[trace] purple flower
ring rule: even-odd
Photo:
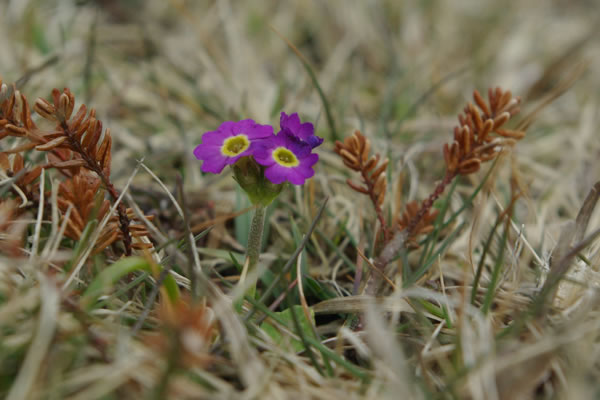
[[[205,133],[202,137],[202,143],[194,149],[194,154],[197,159],[204,161],[201,169],[203,172],[220,173],[226,165],[233,164],[242,157],[252,155],[258,142],[273,136],[273,128],[269,125],[260,125],[249,119],[237,122],[229,121],[222,123],[216,131],[210,131]]]
[[[280,184],[286,181],[296,185],[302,185],[306,180],[314,175],[314,171],[312,167],[319,159],[318,155],[311,153],[312,148],[310,144],[291,134],[282,133],[283,131],[276,135],[258,144],[253,155],[256,162],[266,167],[264,172],[267,179],[274,184]]]
[[[294,113],[288,116],[285,112],[281,112],[280,119],[280,125],[281,133],[292,135],[309,144],[313,148],[317,147],[323,142],[323,138],[314,135],[314,129],[313,124],[309,122],[301,123],[300,119],[297,113]]]

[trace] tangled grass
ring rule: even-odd
[[[600,79],[600,48],[593,2],[483,2],[305,1],[73,1],[7,0],[0,5],[0,76],[7,85],[0,96],[6,102],[17,90],[34,104],[30,126],[21,99],[15,107],[22,117],[1,124],[0,152],[0,396],[9,399],[227,399],[231,398],[460,399],[596,398],[600,392],[598,286],[600,216],[594,209],[600,192],[599,139],[595,137]],[[250,225],[251,207],[229,175],[203,175],[191,151],[203,133],[232,118],[274,122],[282,109],[314,122],[318,135],[325,138],[314,178],[304,186],[286,190],[267,211],[257,297],[248,297],[238,281]],[[454,121],[474,91],[499,86],[521,97],[521,110],[504,133],[520,142],[514,146],[488,147],[489,162],[452,148]],[[79,137],[80,150],[94,156],[87,160],[56,122],[85,103],[110,130]],[[358,166],[335,153],[359,129],[383,170]],[[419,233],[401,244],[382,265],[381,252],[402,226]],[[471,129],[463,118],[453,139],[463,144]],[[70,87],[68,99],[48,96],[54,87]],[[88,181],[72,177],[81,169],[91,171]]]

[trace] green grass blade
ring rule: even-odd
[[[429,259],[431,257],[431,253],[438,238],[440,233],[445,226],[444,219],[449,209],[450,200],[457,186],[458,179],[454,179],[452,183],[448,193],[444,198],[442,206],[436,219],[434,225],[435,225],[434,230],[430,235],[428,235],[425,243],[425,247],[422,252],[419,262],[419,265],[422,265],[425,259]]]
[[[491,278],[488,289],[485,295],[482,306],[482,310],[483,314],[487,314],[489,312],[491,305],[493,301],[497,283],[499,278],[500,272],[503,266],[504,262],[504,254],[507,244],[508,234],[507,230],[510,228],[506,227],[503,233],[500,247],[499,247],[495,265],[493,269]]]
[[[307,335],[304,339],[320,351],[326,354],[334,362],[346,370],[355,377],[366,382],[370,380],[370,373],[344,359],[335,352],[324,345],[318,340]],[[285,326],[285,322],[280,319],[277,315],[266,307],[263,303],[245,295],[245,299],[249,302],[254,305],[255,309],[259,310],[278,323]]]
[[[318,93],[323,105],[327,120],[331,133],[332,141],[339,140],[334,120],[329,102],[326,97],[310,64],[306,58],[302,54],[291,42],[274,28],[271,25],[271,28],[288,46],[296,54],[310,78]]]
[[[458,235],[462,229],[466,226],[466,222],[462,222],[455,230],[451,232],[448,236],[431,256],[428,260],[417,269],[408,280],[405,281],[404,286],[407,287],[415,283],[418,279],[422,277],[433,264],[441,254],[445,251]]]
[[[84,293],[80,301],[83,309],[90,310],[94,305],[96,301],[106,290],[114,285],[118,281],[130,273],[137,271],[144,271],[152,274],[152,266],[145,258],[134,256],[121,259],[105,269],[97,276],[93,280]],[[164,286],[171,301],[175,301],[179,296],[179,289],[173,277],[169,274],[164,281]]]
[[[320,237],[326,244],[328,246],[350,267],[352,271],[356,271],[356,265],[344,252],[339,249],[339,247],[320,230],[316,228],[316,232]]]
[[[286,299],[291,318],[293,322],[294,328],[296,333],[300,338],[306,351],[306,353],[310,360],[313,365],[322,376],[325,376],[325,374],[314,354],[310,343],[307,339],[309,336],[300,324],[298,316],[296,313],[296,307],[300,308],[302,306],[294,305],[290,297],[288,295]],[[313,327],[310,320],[306,321]]]
[[[487,238],[483,248],[480,260],[477,267],[472,286],[471,295],[471,299],[470,297],[471,305],[475,303],[479,283],[486,259],[488,253],[493,239],[496,233],[497,229],[500,225],[501,220],[500,215]]]

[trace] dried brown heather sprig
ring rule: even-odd
[[[24,220],[17,220],[17,218],[21,213],[17,206],[16,202],[12,200],[8,200],[6,201],[0,202],[0,254],[15,257],[23,255],[23,240],[24,234],[27,224]]]
[[[381,160],[379,153],[370,156],[371,143],[358,129],[353,135],[344,139],[344,142],[336,141],[335,146],[335,152],[340,156],[347,167],[361,174],[362,184],[353,182],[350,178],[346,183],[354,190],[360,193],[368,195],[374,207],[386,241],[389,240],[390,233],[382,211],[382,206],[384,202],[387,187],[386,174],[385,172],[389,161],[388,159]]]
[[[0,80],[0,140],[8,136],[21,137],[27,136],[28,132],[32,132],[37,129],[35,123],[32,121],[30,109],[26,98],[18,91],[14,89],[10,90],[8,86]],[[28,143],[22,150],[32,149],[35,146]],[[19,149],[15,151],[23,151]]]
[[[423,201],[417,211],[414,204],[408,206],[400,221],[400,229],[386,245],[374,262],[374,266],[383,274],[394,273],[386,268],[402,249],[415,242],[415,237],[420,233],[425,233],[435,217],[431,209],[434,203],[444,191],[447,185],[458,175],[467,175],[478,171],[482,163],[495,158],[505,146],[512,145],[526,135],[524,131],[504,129],[506,122],[519,111],[520,98],[513,98],[510,91],[504,91],[499,87],[488,90],[488,104],[476,90],[473,95],[475,103],[468,103],[464,110],[464,114],[459,115],[459,126],[454,129],[454,140],[450,145],[446,144],[443,149],[446,166],[446,172],[444,177],[427,199]],[[364,294],[373,295],[378,294],[382,279],[380,274],[371,274],[364,290]]]
[[[79,173],[68,179],[59,186],[58,206],[62,216],[66,217],[67,210],[72,206],[64,235],[74,240],[79,240],[85,227],[90,220],[95,219],[99,221],[103,219],[110,210],[110,202],[104,198],[104,191],[101,187],[101,180],[96,176],[82,169]],[[94,246],[93,253],[97,254],[118,240],[123,240],[123,234],[119,227],[119,221],[117,216],[112,216],[102,230]],[[129,229],[133,237],[147,236],[148,232],[144,224],[130,224]],[[132,248],[141,249],[152,247],[147,243],[137,242],[132,244]],[[128,217],[133,220],[134,216],[133,210],[127,209]],[[151,221],[151,216],[144,216]]]
[[[17,153],[33,149],[47,153],[49,162],[46,167],[55,167],[69,177],[77,175],[80,169],[84,168],[95,173],[113,201],[117,201],[119,193],[110,180],[110,169],[112,140],[109,129],[103,130],[101,121],[96,118],[94,109],[89,110],[82,104],[74,116],[75,97],[67,87],[61,92],[57,89],[52,90],[52,103],[40,98],[35,102],[34,109],[41,117],[56,124],[54,129],[49,131],[40,131],[31,118],[31,112],[25,96],[15,89],[10,90],[0,79],[0,139],[9,136],[27,138],[25,143],[6,152]],[[120,233],[120,237],[124,244],[126,254],[130,256],[132,247],[132,236],[130,226],[130,219],[124,204],[120,203],[117,207]]]
[[[459,115],[459,126],[454,128],[454,140],[450,145],[445,144],[443,149],[446,171],[444,178],[437,186],[431,195],[422,203],[420,208],[412,217],[404,228],[409,239],[420,233],[417,227],[422,226],[422,222],[430,213],[430,209],[435,201],[444,191],[447,185],[458,175],[467,175],[478,171],[482,163],[494,159],[505,146],[512,145],[525,136],[525,132],[503,128],[507,121],[519,111],[520,98],[512,96],[511,91],[504,91],[498,87],[488,91],[489,104],[485,102],[479,92],[475,90],[473,96],[476,105],[469,102],[464,109],[464,114]]]
[[[35,148],[40,151],[48,151],[56,149],[65,149],[71,152],[62,152],[62,161],[59,157],[59,162],[66,163],[70,160],[74,162],[69,167],[81,166],[96,173],[111,193],[111,188],[117,193],[109,180],[110,172],[111,150],[112,140],[109,128],[103,132],[102,122],[95,117],[95,110],[91,109],[88,114],[87,107],[82,104],[76,114],[72,116],[75,99],[69,89],[65,88],[62,94],[57,88],[52,91],[53,104],[42,98],[37,99],[33,109],[44,118],[50,121],[56,122],[56,136],[49,141]],[[70,159],[64,159],[70,156]]]

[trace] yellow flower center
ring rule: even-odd
[[[274,160],[279,164],[286,167],[294,167],[299,165],[299,161],[295,155],[291,151],[284,147],[278,147],[273,151],[272,155]]]
[[[241,134],[229,138],[225,140],[221,149],[221,153],[226,156],[232,157],[236,156],[245,151],[249,148],[250,142],[245,134]]]

